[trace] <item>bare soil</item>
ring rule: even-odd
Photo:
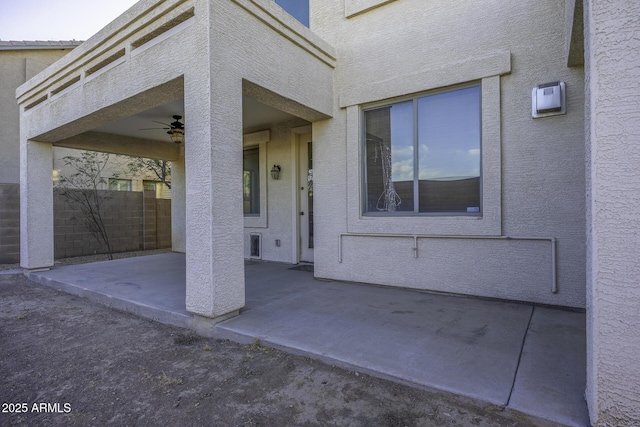
[[[264,347],[257,343],[246,345],[200,337],[187,330],[150,321],[36,284],[19,275],[0,274],[0,425],[57,426],[115,425],[120,426],[165,425],[204,426],[544,426],[553,424],[501,408],[440,392],[420,390],[328,365],[321,362]]]

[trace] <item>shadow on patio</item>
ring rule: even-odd
[[[531,305],[429,293],[359,284],[316,280],[311,273],[287,264],[248,261],[245,268],[246,286],[246,305],[239,316],[214,325],[193,316],[185,310],[185,259],[183,254],[167,253],[98,263],[68,266],[31,274],[30,280],[162,322],[193,329],[207,335],[246,343],[258,338],[261,343],[323,360],[329,363],[405,383],[442,390],[474,398],[568,425],[588,426],[587,408],[583,398],[586,371],[585,314]]]

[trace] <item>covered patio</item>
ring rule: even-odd
[[[105,262],[67,266],[29,274],[31,280],[117,308],[162,322],[196,330],[199,334],[249,343],[257,338],[262,344],[323,360],[328,363],[420,387],[434,388],[517,410],[564,424],[580,426],[588,425],[587,407],[584,401],[585,373],[585,317],[583,313],[525,304],[314,279],[311,265],[293,266],[285,263],[245,261],[246,304],[239,316],[219,323],[185,311],[185,255],[176,252],[156,255]]]
[[[243,258],[249,236],[244,230],[252,226],[260,235],[267,227],[267,141],[275,148],[268,159],[288,166],[288,182],[283,178],[277,207],[292,205],[290,210],[281,212],[279,233],[269,240],[280,250],[279,257],[297,256],[294,215],[295,161],[287,150],[297,132],[280,124],[287,122],[310,133],[313,123],[331,118],[333,111],[333,72],[336,56],[333,48],[271,1],[142,0],[76,49],[16,90],[20,107],[21,187],[21,267],[30,272],[50,268],[55,264],[52,177],[53,147],[62,147],[171,161],[172,203],[171,221],[172,251],[184,253],[182,309],[206,319],[224,320],[237,314],[245,304]],[[260,167],[244,171],[244,148],[257,148]],[[245,212],[245,193],[252,193],[253,210]],[[278,222],[273,213],[270,218],[272,226]]]

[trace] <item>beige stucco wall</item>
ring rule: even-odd
[[[270,139],[264,146],[266,153],[264,164],[264,178],[260,185],[265,187],[265,197],[267,202],[263,204],[265,215],[265,221],[258,226],[252,226],[252,218],[245,218],[244,237],[244,258],[250,258],[250,234],[260,234],[262,242],[261,259],[271,261],[297,263],[295,241],[298,233],[294,233],[293,214],[297,210],[295,196],[295,183],[298,166],[295,161],[296,149],[292,129],[307,123],[299,119],[273,124],[269,127]],[[281,172],[278,180],[273,180],[270,175],[270,171],[274,164],[281,166]],[[280,240],[280,246],[276,246],[275,240]]]
[[[587,75],[587,190],[588,194],[587,205],[588,254],[587,263],[587,330],[588,344],[587,397],[592,423],[599,426],[637,426],[640,422],[640,240],[638,233],[640,222],[637,212],[640,207],[640,175],[638,167],[640,163],[640,109],[637,102],[640,97],[640,62],[637,54],[640,50],[640,40],[637,36],[640,26],[640,3],[633,0],[616,2],[615,9],[611,4],[590,0],[585,2],[585,67]]]
[[[234,283],[243,271],[244,238],[244,219],[242,213],[241,181],[242,161],[242,101],[240,96],[245,86],[242,82],[250,82],[250,87],[259,86],[267,91],[260,100],[307,120],[328,117],[331,113],[332,60],[327,51],[331,48],[269,0],[248,1],[222,1],[210,3],[210,73],[209,77],[211,120],[210,127],[202,131],[210,133],[211,145],[207,154],[217,165],[205,174],[198,173],[200,178],[210,177],[203,183],[216,189],[209,206],[200,206],[203,212],[207,209],[214,211],[211,218],[214,228],[209,232],[189,215],[189,209],[194,209],[188,194],[197,190],[189,184],[189,173],[195,165],[196,173],[207,167],[200,147],[196,148],[185,144],[187,176],[187,256],[196,251],[200,251],[212,241],[220,246],[212,248],[211,259],[196,267],[213,269],[221,282]],[[214,298],[223,299],[227,296],[223,288]],[[284,137],[277,134],[284,132],[276,130],[276,141]],[[195,116],[186,111],[186,118]],[[277,231],[277,220],[272,225]],[[185,94],[185,107],[189,104]],[[205,200],[212,196],[205,195]],[[238,192],[229,191],[236,188]]]
[[[0,135],[0,183],[19,183],[19,109],[16,100],[16,88],[70,51],[69,50],[57,49],[29,50],[0,50],[0,121],[3,125],[3,131]]]
[[[341,1],[311,2],[312,29],[337,47],[339,68],[332,70],[333,49],[267,0],[236,0],[229,2],[196,2],[196,21],[173,36],[146,49],[126,51],[123,62],[82,81],[25,114],[29,122],[27,136],[54,142],[75,137],[104,123],[171,99],[176,86],[182,85],[192,144],[186,144],[186,193],[203,205],[187,203],[187,235],[192,235],[194,265],[207,265],[210,254],[198,250],[215,236],[200,231],[211,228],[206,215],[208,200],[226,213],[238,202],[231,196],[227,202],[213,201],[210,187],[214,181],[232,186],[239,176],[225,174],[240,158],[235,158],[218,171],[213,164],[241,149],[240,102],[236,95],[248,86],[264,88],[261,99],[314,122],[315,158],[320,167],[316,168],[316,259],[318,276],[574,306],[584,306],[584,207],[582,74],[580,70],[566,68],[564,11],[559,2],[550,0],[523,8],[515,5],[450,5],[444,2],[426,5],[418,1],[358,3],[359,13],[352,15]],[[483,89],[484,182],[485,216],[482,220],[418,218],[362,218],[359,211],[360,153],[358,108],[369,103],[470,81],[481,81]],[[500,235],[557,239],[559,293],[552,294],[551,244],[546,241],[505,241],[420,239],[417,259],[410,239],[355,237],[338,238],[345,232],[370,233],[495,236]],[[554,80],[566,81],[569,92],[568,115],[536,120],[530,118],[530,90],[534,85]],[[267,194],[269,206],[293,206],[292,198],[274,191]],[[156,2],[143,1],[119,21],[135,19]],[[292,230],[290,215],[276,227],[276,215],[269,215],[274,230]],[[87,52],[119,25],[116,21],[86,46]],[[278,156],[278,143],[272,142],[270,155]],[[339,260],[335,248],[344,243],[343,257]],[[54,81],[45,72],[36,82]],[[210,50],[210,62],[197,54]],[[233,244],[243,253],[247,246],[242,242]],[[160,62],[155,58],[170,56],[176,60]],[[193,277],[207,274],[195,267]],[[194,141],[213,141],[210,148]],[[325,92],[335,82],[332,98]],[[263,240],[271,243],[278,231]],[[273,259],[284,260],[279,254],[274,250]],[[158,89],[168,83],[170,91]],[[334,114],[335,120],[320,120]]]
[[[315,162],[332,167],[317,168],[315,176],[316,224],[316,276],[580,307],[585,303],[583,70],[566,67],[564,2],[556,0],[533,2],[460,2],[411,0],[380,2],[380,6],[348,18],[344,0],[311,0],[311,29],[335,46],[339,58],[335,76],[335,118],[331,121],[314,123]],[[374,218],[360,216],[361,175],[356,168],[360,167],[359,106],[470,81],[483,81],[483,108],[484,188],[485,206],[493,206],[482,220],[435,218]],[[338,262],[339,233],[356,233],[501,235],[557,238],[558,294],[553,294],[550,242],[421,239],[417,259],[414,255],[412,238],[343,237],[343,263]],[[567,82],[567,115],[534,120],[531,116],[531,90],[535,85],[557,80]]]

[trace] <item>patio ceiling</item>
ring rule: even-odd
[[[112,122],[94,129],[93,131],[166,142],[169,140],[169,136],[161,123],[169,123],[173,121],[172,115],[182,115],[188,133],[188,120],[185,116],[183,99],[179,99],[154,108]],[[243,96],[243,129],[253,129],[296,118],[295,116],[266,105],[250,97]],[[158,128],[148,130],[150,128]]]

